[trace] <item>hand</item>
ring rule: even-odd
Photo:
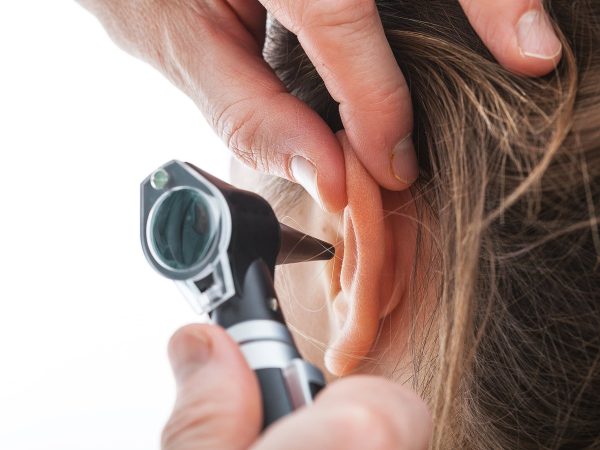
[[[262,419],[260,395],[257,381],[238,347],[222,328],[210,325],[190,325],[178,331],[170,341],[169,352],[177,383],[177,398],[172,415],[163,431],[162,448],[168,450],[200,449],[223,450],[245,449],[262,450],[338,449],[342,450],[365,449],[391,450],[428,448],[431,432],[431,418],[423,402],[413,393],[395,383],[373,376],[353,376],[332,383],[317,396],[315,403],[275,422],[259,437]]]
[[[169,0],[79,0],[102,20],[112,37],[125,49],[155,65],[194,100],[210,123],[236,156],[254,168],[299,182],[328,210],[340,210],[346,202],[344,158],[334,134],[314,111],[288,92],[261,56],[265,35],[265,8],[287,28],[296,34],[334,99],[340,103],[340,114],[350,142],[364,166],[383,187],[392,190],[403,190],[417,178],[418,167],[410,136],[413,124],[411,102],[406,83],[388,44],[373,0],[234,0]],[[459,0],[473,26],[498,60],[510,69],[529,75],[542,75],[550,71],[561,57],[561,47],[543,10],[541,0]]]

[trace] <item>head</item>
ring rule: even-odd
[[[441,448],[531,448],[594,447],[600,445],[600,136],[600,5],[593,1],[551,0],[546,5],[563,40],[564,57],[555,73],[541,79],[529,79],[507,72],[492,58],[469,25],[456,0],[429,0],[415,7],[413,1],[377,1],[387,37],[410,87],[415,113],[414,139],[420,166],[420,180],[407,192],[390,192],[380,188],[355,158],[341,128],[338,108],[294,36],[275,23],[268,34],[267,58],[289,90],[313,107],[337,133],[345,152],[349,206],[339,214],[324,214],[299,187],[286,182],[237,172],[232,179],[258,190],[272,202],[282,221],[336,245],[337,255],[333,262],[301,264],[278,270],[277,278],[286,316],[306,357],[327,369],[331,377],[360,373],[377,373],[411,385],[431,403],[436,427],[434,446]]]

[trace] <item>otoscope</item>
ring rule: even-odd
[[[258,378],[263,402],[263,429],[279,418],[304,405],[309,404],[326,382],[319,369],[303,360],[286,325],[274,287],[274,265],[333,258],[334,246],[280,223],[268,202],[257,194],[239,189],[222,181],[191,164],[173,160],[160,167],[141,183],[141,242],[146,259],[160,274],[174,281],[196,312],[209,315],[213,322],[225,328],[238,344],[248,363]]]

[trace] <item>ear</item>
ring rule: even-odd
[[[395,251],[391,220],[384,220],[384,212],[381,189],[357,158],[347,139],[344,131],[339,131],[337,135],[343,147],[345,158],[348,204],[343,214],[343,249],[337,249],[336,259],[341,258],[342,263],[332,264],[332,279],[341,281],[333,295],[332,314],[334,318],[331,328],[330,344],[325,355],[325,363],[328,370],[334,375],[341,376],[350,373],[364,358],[372,347],[378,333],[379,319],[392,310],[399,295],[396,291],[395,274]]]

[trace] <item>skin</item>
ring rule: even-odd
[[[409,354],[407,350],[409,322],[412,318],[408,302],[410,276],[416,240],[415,212],[409,192],[395,192],[382,189],[359,161],[343,130],[336,134],[344,153],[349,202],[341,213],[326,213],[306,194],[296,208],[286,212],[287,222],[302,230],[336,243],[336,258],[332,261],[290,265],[278,273],[280,302],[303,356],[323,369],[330,384],[318,395],[314,404],[280,420],[260,435],[261,411],[257,381],[234,342],[221,328],[209,325],[190,325],[178,331],[171,340],[169,353],[178,387],[174,411],[163,432],[162,448],[176,450],[188,448],[233,449],[251,448],[255,450],[321,448],[336,449],[423,449],[429,446],[432,427],[430,414],[424,402],[413,391],[390,379],[393,370],[397,379],[408,373]],[[239,187],[259,191],[264,178],[237,163],[233,165],[232,176]],[[377,334],[381,320],[386,324],[381,335]],[[326,346],[314,346],[315,341],[323,342]]]
[[[266,11],[295,33],[335,100],[339,102],[343,125],[360,161],[379,184],[389,190],[404,190],[417,178],[418,168],[410,137],[413,124],[412,109],[407,85],[388,44],[373,0],[316,1],[312,0],[218,0],[210,2],[199,0],[79,0],[81,4],[98,16],[114,40],[125,50],[155,66],[194,100],[208,121],[236,156],[251,167],[301,183],[329,211],[339,211],[347,202],[343,152],[332,132],[314,111],[288,92],[262,57]],[[549,25],[540,0],[461,0],[461,4],[473,26],[498,60],[508,68],[527,75],[541,75],[550,71],[561,58],[561,47]],[[312,177],[293,172],[293,156],[299,156],[310,163],[301,166],[317,171]],[[532,12],[537,19],[526,21],[526,32],[519,32],[520,17]],[[522,46],[523,41],[529,43],[530,51]]]
[[[346,133],[342,131],[336,134],[344,150],[348,184],[348,205],[339,213],[326,213],[306,194],[294,208],[277,212],[285,224],[336,245],[336,256],[332,261],[303,263],[277,267],[276,285],[288,325],[295,331],[295,338],[303,355],[322,368],[330,380],[353,373],[374,374],[390,377],[394,369],[396,379],[409,374],[397,370],[397,365],[407,363],[408,325],[414,318],[410,311],[409,297],[416,244],[416,216],[411,195],[408,191],[395,192],[382,189],[359,161],[348,140]],[[265,179],[259,174],[234,161],[231,176],[241,188],[260,192]],[[424,304],[420,319],[425,319],[427,309]],[[381,321],[386,325],[380,330]],[[430,292],[425,298],[433,298]]]
[[[412,257],[412,222],[398,217],[411,217],[409,196],[389,192],[406,190],[419,174],[410,134],[413,126],[412,107],[406,82],[392,55],[373,0],[263,0],[259,2],[247,0],[78,0],[101,20],[112,38],[127,51],[153,65],[192,98],[234,155],[251,167],[301,183],[321,207],[333,212],[343,210],[342,227],[328,226],[343,237],[343,258],[321,270],[329,286],[324,292],[325,315],[319,320],[328,324],[318,339],[329,343],[324,363],[333,375],[342,375],[361,369],[359,363],[377,341],[377,328],[380,318],[389,316],[400,331],[407,292],[406,272]],[[278,422],[259,438],[260,410],[257,383],[236,346],[220,328],[207,326],[191,326],[176,333],[170,344],[170,354],[178,385],[178,400],[163,436],[163,448],[257,449],[296,448],[427,448],[432,423],[422,402],[413,394],[381,377],[349,377],[333,384],[321,393],[315,405]],[[549,72],[561,58],[561,47],[538,0],[460,0],[461,5],[475,30],[501,64],[524,75],[538,76]],[[262,57],[266,10],[296,35],[339,107],[345,133],[336,137],[315,112],[288,92]],[[383,210],[406,208],[402,216],[384,220]],[[388,355],[390,360],[402,360],[402,344],[398,355]],[[407,338],[400,335],[392,336],[401,342]],[[304,318],[296,316],[300,328]],[[378,196],[380,186],[387,190]]]
[[[315,403],[279,420],[259,436],[262,417],[258,384],[237,346],[223,329],[208,325],[190,325],[178,331],[170,341],[169,352],[177,383],[177,396],[174,410],[162,434],[162,448],[170,450],[195,449],[228,450],[238,449],[267,450],[297,450],[309,448],[330,449],[424,449],[428,447],[431,431],[431,418],[423,402],[411,391],[381,377],[365,376],[349,377],[331,385],[317,396]]]

